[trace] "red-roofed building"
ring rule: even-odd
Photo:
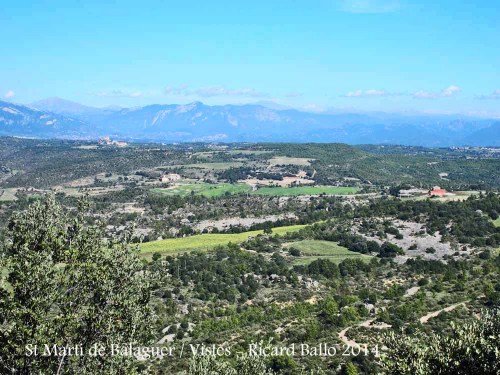
[[[442,197],[446,195],[447,193],[447,191],[446,190],[441,188],[438,186],[434,186],[430,191],[429,189],[428,195],[431,197],[435,196],[438,197]]]

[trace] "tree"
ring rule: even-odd
[[[153,315],[149,304],[150,289],[138,255],[138,249],[129,246],[130,236],[103,243],[101,230],[97,227],[86,224],[88,206],[81,200],[76,217],[71,219],[56,202],[54,196],[50,195],[29,207],[25,212],[14,214],[8,225],[7,244],[2,250],[0,266],[5,268],[7,275],[0,285],[0,373],[30,374],[35,373],[123,374],[131,372],[134,357],[108,355],[112,344],[123,344],[144,345],[151,336],[150,331]],[[57,349],[59,355],[42,356],[46,344]],[[106,355],[89,356],[89,348],[104,348]],[[81,349],[82,355],[71,355],[70,348]],[[33,351],[36,345],[38,354]]]
[[[431,335],[419,332],[412,336],[398,335],[392,333],[388,335],[385,344],[388,348],[388,352],[381,358],[381,366],[385,374],[403,375],[426,374],[448,374],[452,375],[479,374],[497,374],[500,367],[500,358],[498,354],[498,338],[500,334],[500,310],[485,311],[481,312],[481,319],[473,319],[457,325],[452,323],[452,332],[448,335],[435,334]]]
[[[339,308],[337,303],[334,299],[330,298],[326,298],[321,304],[320,314],[319,314],[327,324],[332,324],[338,321]]]
[[[196,356],[191,359],[189,365],[189,374],[192,375],[270,375],[275,374],[272,370],[268,369],[263,358],[261,357],[255,357],[244,355],[236,358],[235,362],[232,366],[230,362],[214,356]]]
[[[351,362],[347,362],[347,363],[342,369],[342,375],[358,375],[358,371],[356,366]]]

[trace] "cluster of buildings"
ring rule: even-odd
[[[161,176],[160,177],[160,182],[165,183],[170,183],[175,182],[181,179],[181,176],[178,174],[172,173],[168,173],[170,174],[164,174]]]
[[[453,195],[446,190],[438,186],[435,186],[430,190],[418,188],[402,189],[399,192],[398,196],[401,198],[406,198],[424,195],[425,194],[430,197],[443,197],[447,195]]]
[[[102,137],[104,138],[100,138],[98,142],[99,145],[114,145],[120,147],[125,147],[129,144],[127,142],[121,141],[112,140],[110,137]]]

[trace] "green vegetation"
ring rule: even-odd
[[[483,310],[481,319],[469,318],[466,322],[453,326],[451,331],[445,335],[437,333],[430,336],[421,332],[411,336],[391,334],[385,342],[390,351],[383,356],[382,367],[386,374],[412,375],[417,374],[473,374],[496,375],[500,367],[500,358],[498,354],[498,337],[500,330],[500,310],[489,311]]]
[[[224,183],[213,184],[194,182],[181,182],[170,188],[155,188],[151,190],[154,192],[169,195],[176,195],[187,196],[193,192],[208,197],[215,197],[227,194],[234,194],[249,193],[254,195],[273,196],[288,196],[311,195],[341,195],[354,194],[361,189],[354,187],[315,186],[289,187],[264,187],[253,191],[249,185],[241,183],[232,184]]]
[[[206,163],[190,164],[182,165],[183,168],[198,168],[212,170],[223,170],[228,169],[234,167],[238,167],[242,165],[242,163],[238,162],[216,162],[212,163]]]
[[[57,373],[56,358],[24,358],[24,341],[69,344],[79,341],[135,341],[140,347],[161,341],[166,346],[224,346],[233,352],[226,357],[192,358],[190,349],[185,355],[137,361],[133,358],[107,372],[109,356],[97,365],[92,358],[63,359],[61,373],[86,373],[93,365],[97,373],[205,374],[210,371],[220,374],[347,374],[419,373],[405,366],[420,362],[427,373],[460,374],[459,364],[467,369],[468,355],[458,341],[466,342],[480,362],[497,366],[486,326],[468,332],[487,332],[488,339],[481,341],[455,334],[451,322],[461,325],[477,316],[478,322],[489,321],[488,312],[500,306],[500,236],[499,153],[491,149],[431,149],[396,146],[351,146],[335,144],[187,144],[169,145],[133,144],[124,148],[100,146],[96,142],[28,140],[0,138],[0,191],[7,191],[16,200],[0,198],[0,373]],[[390,369],[372,354],[328,357],[272,355],[266,358],[237,358],[235,353],[248,351],[250,342],[282,346],[353,341],[383,348],[386,333],[416,340],[414,344],[388,345],[393,362]],[[437,184],[458,195],[441,199],[398,199],[399,189],[425,188]],[[303,176],[315,183],[296,187],[266,187],[270,180],[278,185]],[[181,179],[169,185],[159,181],[162,173],[177,173]],[[255,191],[238,181],[247,179],[266,184]],[[57,192],[49,205],[40,197],[52,190]],[[472,368],[475,373],[489,373],[486,368]],[[87,195],[85,206],[77,197]],[[132,240],[138,248],[126,244]]]
[[[207,234],[195,235],[187,237],[162,240],[149,242],[141,244],[141,252],[146,253],[163,252],[177,254],[197,250],[209,250],[221,245],[224,245],[230,243],[239,243],[244,241],[251,237],[264,233],[263,229],[262,230],[251,231],[232,234]],[[306,226],[304,225],[295,225],[291,226],[273,228],[273,234],[282,235],[299,231]]]
[[[237,194],[249,192],[252,188],[245,184],[229,184],[225,183],[219,184],[213,184],[192,182],[181,182],[170,188],[156,188],[151,190],[154,192],[169,195],[175,195],[186,196],[193,193],[202,195],[208,197],[215,197],[230,194]]]
[[[16,190],[17,189],[0,189],[0,202],[5,201],[3,202],[10,201],[14,201],[18,198],[15,196]]]
[[[496,218],[494,221],[493,219],[493,223],[496,227],[500,227],[500,217]]]
[[[368,262],[372,257],[370,256],[351,251],[344,247],[340,246],[335,242],[315,240],[304,240],[289,244],[289,247],[298,249],[303,256],[297,258],[293,263],[297,265],[306,265],[319,258],[327,259],[337,264],[348,258],[358,258]]]
[[[344,195],[353,194],[357,193],[360,189],[356,187],[347,187],[325,186],[303,186],[299,187],[266,187],[260,188],[251,193],[256,195],[277,196],[287,196],[310,195],[319,195],[323,194],[328,195]]]
[[[63,374],[130,373],[135,364],[133,358],[124,356],[92,356],[86,355],[93,346],[106,348],[110,342],[149,342],[153,320],[149,303],[151,295],[150,284],[142,271],[142,265],[136,250],[127,244],[127,239],[112,241],[106,246],[102,241],[102,232],[96,227],[86,224],[89,218],[84,214],[86,207],[82,201],[76,218],[71,218],[50,196],[34,203],[27,211],[14,215],[9,224],[8,236],[11,240],[0,253],[0,269],[4,268],[0,282],[0,373],[40,373]],[[52,354],[45,352],[44,345],[48,345]],[[74,355],[81,350],[82,355]]]

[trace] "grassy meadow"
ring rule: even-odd
[[[203,234],[180,238],[176,238],[149,242],[141,244],[140,249],[143,254],[158,252],[173,254],[177,254],[197,250],[209,250],[219,245],[224,245],[230,242],[235,243],[239,243],[248,239],[249,237],[264,233],[260,230],[231,234]],[[273,229],[273,234],[281,235],[292,232],[296,232],[305,227],[305,225],[293,225],[291,226],[277,227]]]
[[[203,195],[207,197],[215,197],[227,194],[236,194],[249,192],[252,188],[245,184],[230,184],[226,183],[218,184],[211,184],[194,182],[190,183],[182,183],[182,182],[171,188],[156,188],[151,191],[166,195],[178,195],[185,196],[190,195],[192,191],[196,194]]]
[[[351,251],[344,247],[340,246],[335,242],[316,240],[302,240],[304,241],[295,242],[288,245],[289,247],[293,247],[301,251],[302,256],[297,258],[294,262],[295,265],[306,265],[319,258],[327,259],[337,264],[348,258],[358,258],[368,262],[372,258],[371,256]]]
[[[201,182],[181,182],[170,188],[157,188],[153,189],[154,192],[169,195],[176,195],[187,196],[192,192],[209,197],[215,197],[227,194],[235,194],[248,193],[253,195],[278,196],[321,195],[319,194],[336,195],[345,195],[357,193],[360,189],[356,187],[315,186],[289,187],[263,187],[253,191],[249,185],[241,183],[233,184],[225,183],[213,184],[209,184]]]

